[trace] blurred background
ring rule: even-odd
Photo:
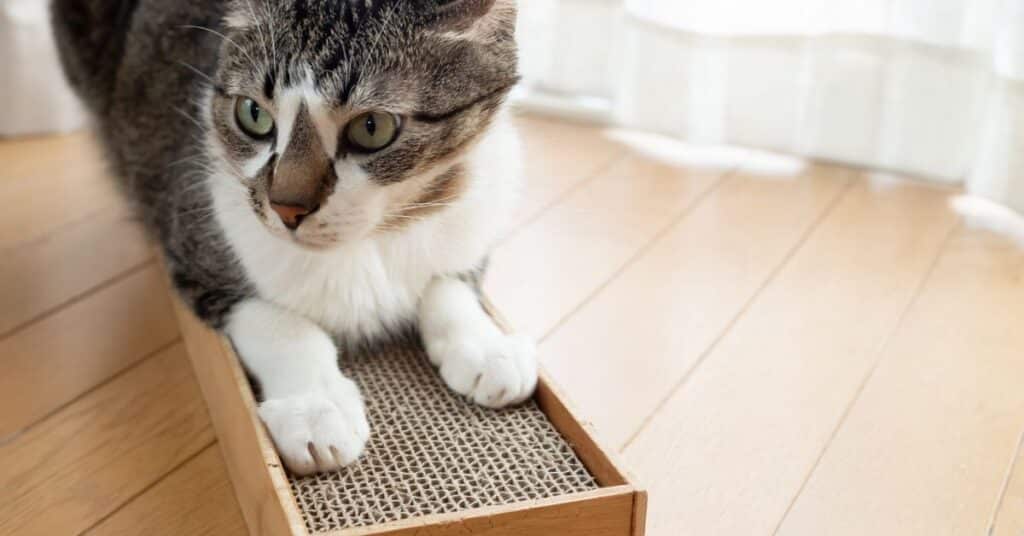
[[[523,82],[511,99],[523,141],[526,187],[512,226],[496,245],[485,290],[518,329],[537,338],[542,365],[651,494],[647,533],[655,536],[797,534],[1024,535],[1024,101],[1024,0],[519,0]],[[115,190],[85,116],[61,78],[42,0],[0,0],[0,388],[0,534],[242,534],[246,531],[202,397],[192,374],[154,249]]]
[[[1012,174],[1024,161],[1024,3],[1014,0],[868,0],[860,3],[819,0],[783,0],[768,2],[741,0],[527,0],[522,2],[521,35],[525,81],[524,98],[531,106],[670,135],[691,142],[744,145],[902,173],[951,184],[966,184],[968,190],[1024,210],[1024,184]]]

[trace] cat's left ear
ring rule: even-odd
[[[428,17],[427,22],[440,32],[461,34],[468,38],[477,39],[484,39],[494,36],[497,32],[506,33],[514,33],[517,13],[516,0],[451,0],[438,5]]]

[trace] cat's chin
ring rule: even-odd
[[[329,251],[338,247],[344,243],[344,241],[316,241],[300,239],[295,237],[291,237],[291,242],[303,249],[320,252]]]
[[[342,247],[347,244],[361,241],[367,238],[371,234],[361,229],[353,229],[346,231],[341,231],[322,233],[303,233],[300,228],[299,232],[285,232],[284,236],[292,243],[301,248],[312,251],[328,251]]]
[[[289,233],[286,238],[293,244],[305,250],[322,252],[336,249],[350,243],[356,242],[365,238],[365,234],[359,234],[355,233],[350,236],[349,235],[341,236],[337,235],[323,236],[315,235],[311,236],[293,233]]]

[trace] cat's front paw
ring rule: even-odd
[[[304,475],[337,470],[356,461],[363,452],[370,435],[370,430],[362,400],[355,385],[347,379],[330,389],[284,398],[265,400],[259,407],[259,414],[265,423],[286,466],[295,474]]]
[[[452,390],[469,398],[479,405],[492,408],[500,408],[521,403],[530,397],[536,388],[538,372],[535,344],[527,337],[516,335],[499,335],[475,338],[471,337],[452,338],[446,337],[427,342],[427,349],[433,363],[440,368],[441,377]]]

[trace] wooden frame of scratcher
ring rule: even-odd
[[[542,374],[536,396],[537,403],[555,427],[569,443],[599,485],[598,489],[547,499],[469,510],[452,514],[434,515],[379,525],[316,534],[335,536],[439,536],[462,535],[511,536],[644,536],[647,493],[636,486],[610,453],[599,444],[588,424],[578,419],[550,378]],[[255,410],[256,403],[247,379],[231,345],[223,337],[202,324],[176,300],[176,312],[196,375],[207,403],[236,495],[251,534],[262,536],[310,536],[280,460],[268,435]],[[500,316],[490,307],[491,314],[502,323]]]

